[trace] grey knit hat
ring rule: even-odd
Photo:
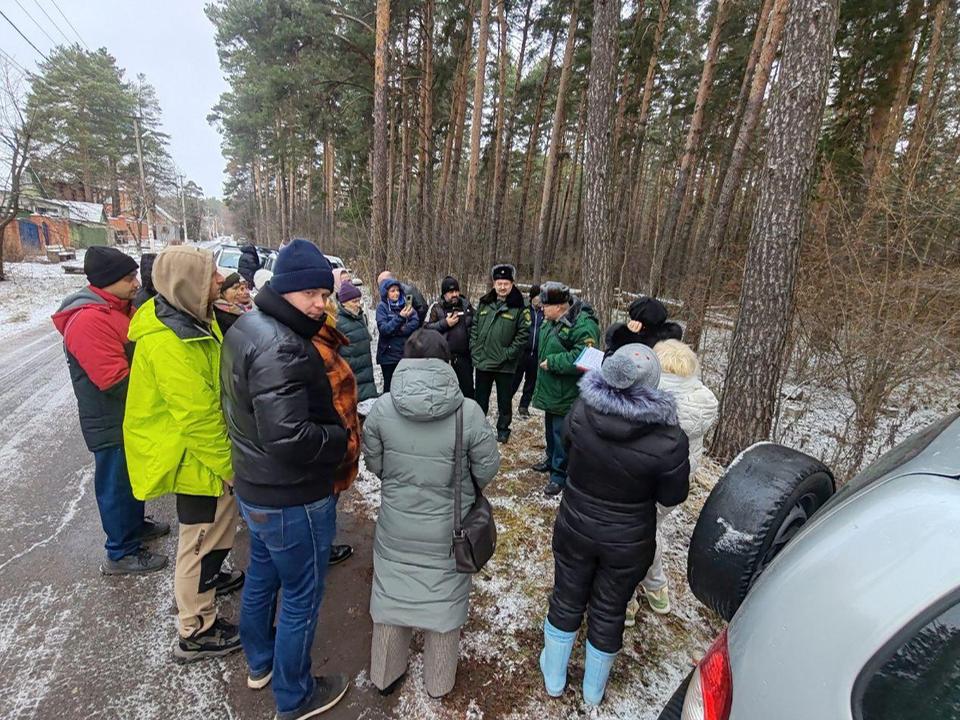
[[[659,384],[661,372],[659,358],[651,348],[643,344],[635,343],[626,345],[618,349],[612,357],[622,356],[631,360],[637,368],[638,374],[636,382],[646,387],[657,388]]]
[[[611,386],[618,389],[623,390],[633,386],[637,381],[639,374],[637,367],[632,360],[628,357],[615,354],[605,359],[601,367],[601,374],[605,381]]]

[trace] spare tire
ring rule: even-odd
[[[834,478],[828,467],[818,460],[798,451],[777,444],[768,443],[752,446],[732,462],[715,486],[703,508],[693,533],[688,558],[688,579],[692,591],[697,598],[729,622],[762,572],[807,521],[835,492]]]

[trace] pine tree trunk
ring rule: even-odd
[[[714,24],[700,81],[697,98],[680,165],[678,178],[664,218],[659,229],[650,274],[650,291],[654,296],[662,291],[662,274],[664,262],[673,242],[680,211],[685,199],[691,174],[700,149],[705,118],[705,109],[711,93],[718,54],[721,32],[726,22],[730,0],[718,0]]]
[[[948,0],[938,0],[936,7],[931,41],[922,85],[918,100],[908,146],[906,158],[906,165],[912,183],[925,141],[930,119],[933,114],[933,81],[939,64]]]
[[[525,236],[525,230],[527,207],[532,178],[533,163],[538,147],[542,114],[553,65],[554,52],[559,34],[559,25],[552,35],[550,48],[547,55],[547,65],[536,108],[530,134],[525,160],[518,213],[518,225],[516,235],[519,246],[518,266],[524,263],[527,244]]]
[[[760,181],[760,195],[753,218],[740,301],[740,310],[735,326],[713,453],[723,464],[752,443],[770,437],[781,378],[788,355],[788,343],[794,306],[799,259],[819,136],[825,106],[834,39],[838,20],[837,0],[794,0],[784,39],[778,82],[770,112],[770,129],[764,169]]]
[[[612,223],[612,195],[613,149],[612,145],[613,115],[616,90],[616,75],[619,57],[618,38],[620,0],[595,0],[591,63],[589,77],[587,130],[585,160],[585,211],[584,243],[581,267],[590,269],[584,275],[582,286],[584,295],[593,305],[603,325],[611,319],[613,307],[613,271],[615,246]]]
[[[565,127],[566,99],[572,71],[573,52],[575,45],[579,0],[574,0],[571,11],[563,63],[559,85],[552,132],[544,172],[544,180],[539,222],[534,247],[534,264],[533,283],[539,283],[542,275],[546,235],[550,227],[553,208],[552,204],[554,181],[557,165],[558,151]]]
[[[491,245],[495,256],[499,256],[500,250],[500,231],[502,225],[507,182],[512,151],[512,146],[521,80],[524,66],[533,0],[528,0],[525,15],[514,85],[507,120],[502,158],[497,164],[493,217],[491,225]]]
[[[433,43],[434,21],[434,0],[425,0],[422,19],[421,33],[423,41],[422,56],[421,106],[420,151],[420,166],[421,170],[419,187],[420,241],[425,257],[435,258],[433,251],[433,94]]]
[[[387,183],[388,177],[388,105],[387,72],[390,17],[390,0],[377,0],[374,88],[374,128],[372,226],[371,260],[377,270],[385,267],[387,249],[389,244],[388,207],[389,200]]]
[[[456,197],[460,187],[461,166],[463,141],[465,130],[470,49],[472,38],[472,16],[468,19],[467,36],[462,81],[460,91],[458,113],[452,153],[452,165],[447,185],[448,196],[445,202],[445,222],[448,229],[444,236],[446,240],[447,258],[447,266],[452,267],[455,247],[458,254],[463,235],[463,229],[460,220],[461,216],[457,209]]]
[[[490,0],[481,0],[481,9],[479,19],[479,29],[476,74],[475,79],[473,98],[473,107],[471,119],[471,140],[465,203],[465,214],[467,223],[472,224],[476,213],[477,184],[480,164],[480,142],[486,66],[486,60],[489,32]]]
[[[742,185],[743,175],[754,141],[769,79],[789,10],[791,0],[776,0],[771,12],[766,34],[753,75],[750,91],[744,107],[743,119],[736,137],[728,166],[723,173],[723,184],[705,226],[704,236],[698,242],[699,251],[694,276],[694,293],[690,303],[685,341],[695,348],[699,346],[715,268],[715,264],[724,244],[733,208]]]
[[[883,146],[897,92],[901,82],[901,77],[909,61],[915,38],[916,27],[923,5],[923,0],[909,0],[901,26],[898,41],[891,56],[890,63],[879,90],[877,103],[874,107],[862,158],[863,176],[870,186],[873,182],[873,178]]]
[[[325,152],[326,198],[326,222],[325,233],[329,242],[333,242],[335,237],[336,229],[336,201],[335,178],[335,147],[332,137],[328,137],[324,144]]]
[[[492,228],[497,211],[496,200],[498,179],[504,159],[506,91],[507,79],[507,40],[508,32],[504,0],[498,0],[498,23],[500,34],[499,40],[498,69],[498,97],[496,111],[494,147],[494,160],[493,173],[489,175],[488,184],[486,192],[490,193],[490,185],[494,186],[493,191],[490,195],[495,207],[491,213],[491,225],[486,248],[486,266],[492,266],[496,251],[496,231]]]

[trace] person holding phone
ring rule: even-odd
[[[470,353],[470,336],[473,324],[474,309],[468,299],[460,294],[459,280],[449,275],[441,282],[441,297],[432,304],[428,312],[425,328],[437,331],[444,337],[450,351],[450,363],[456,373],[460,389],[465,398],[474,399],[473,365]]]
[[[419,326],[419,318],[412,303],[402,293],[401,283],[394,278],[388,278],[381,281],[379,285],[381,300],[376,309],[376,320],[379,333],[377,352],[377,362],[381,367],[383,375],[383,393],[390,392],[392,376],[403,355],[403,349],[408,338]]]

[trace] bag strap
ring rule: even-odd
[[[454,472],[454,493],[455,497],[454,518],[454,534],[456,538],[462,536],[462,490],[461,486],[462,482],[463,428],[463,404],[456,409],[455,463]]]

